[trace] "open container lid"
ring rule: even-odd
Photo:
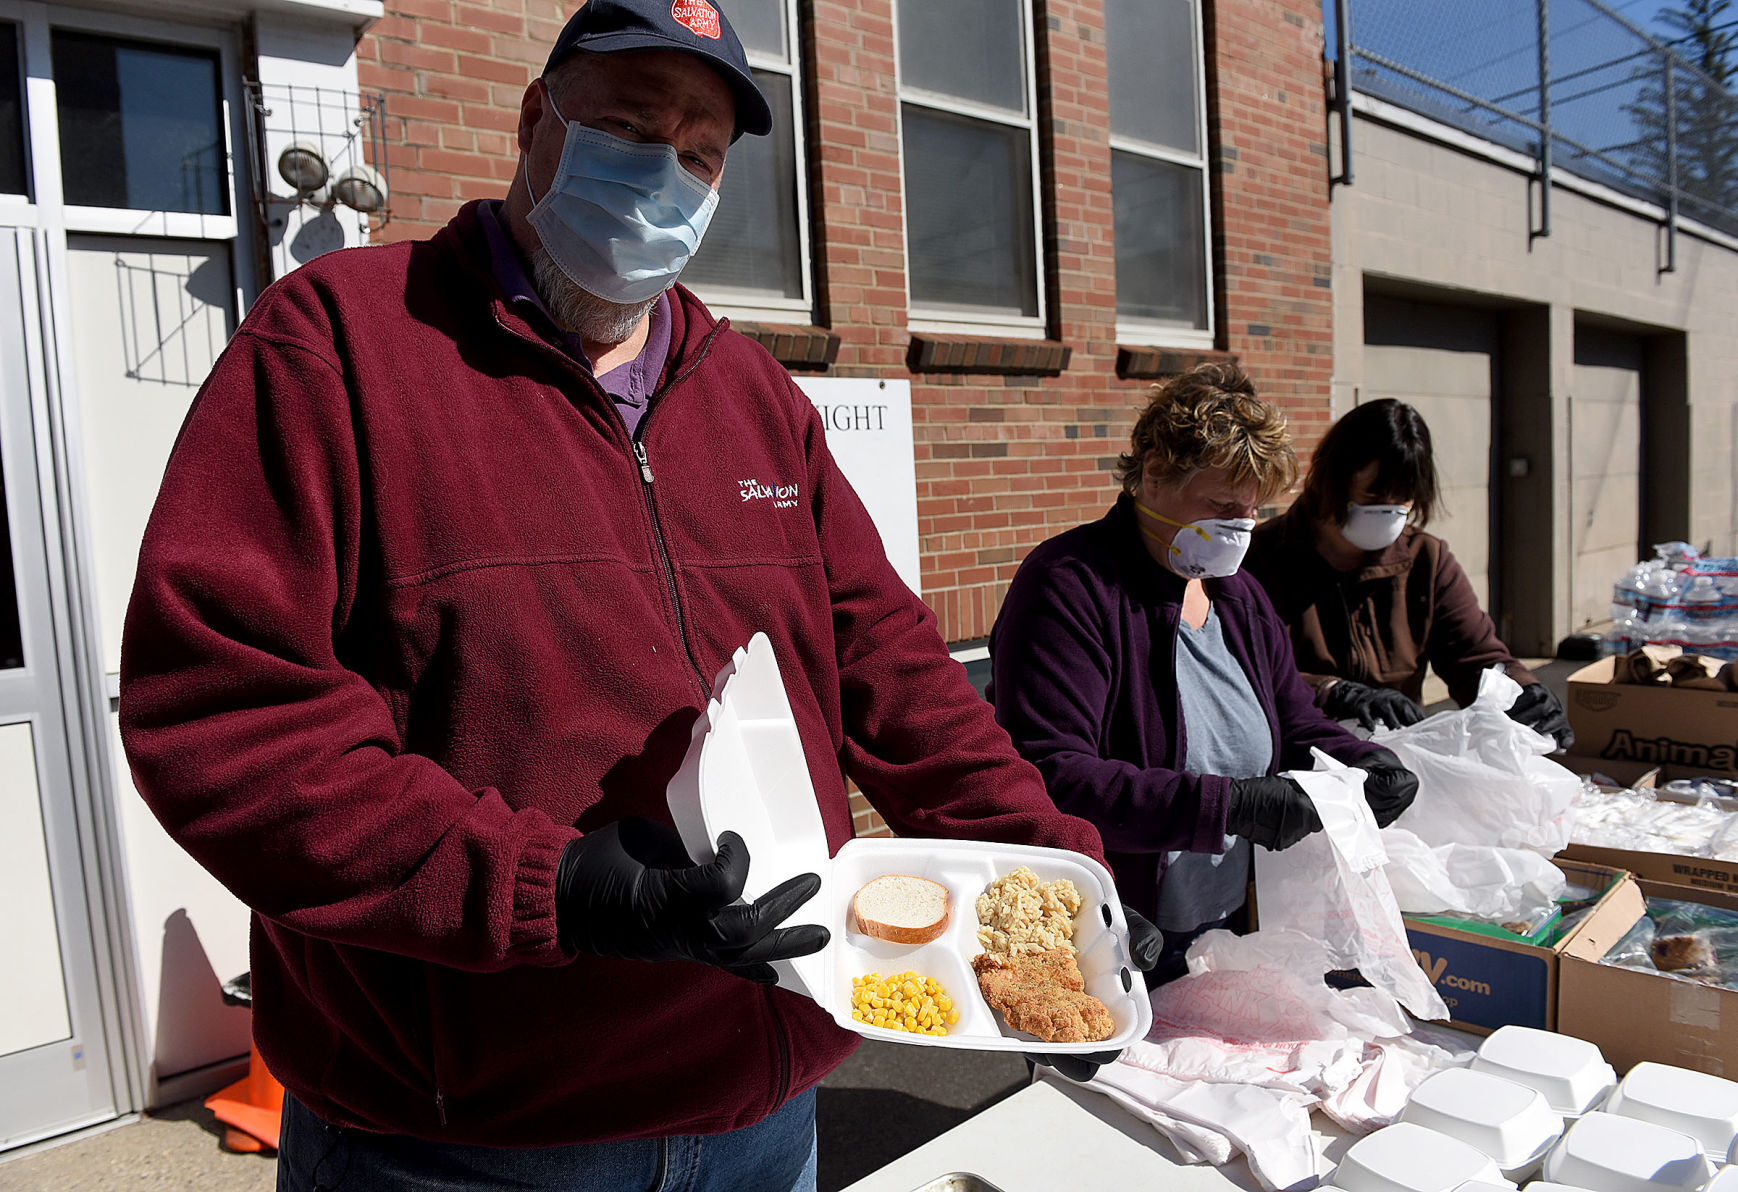
[[[714,697],[694,724],[687,754],[666,792],[672,817],[687,853],[699,865],[716,857],[716,841],[726,829],[737,833],[747,846],[750,862],[743,898],[751,903],[787,879],[806,873],[820,874],[824,887],[782,925],[818,924],[838,935],[838,925],[823,921],[829,904],[829,849],[802,744],[770,640],[758,631],[720,672],[714,684]],[[781,986],[814,998],[820,992],[828,964],[825,951],[774,964]]]
[[[1151,1026],[1151,1006],[1144,983],[1130,963],[1127,924],[1111,873],[1092,857],[1062,849],[958,839],[898,838],[854,839],[831,856],[801,741],[771,643],[758,632],[719,674],[714,697],[695,723],[689,749],[667,792],[671,813],[686,850],[698,864],[714,858],[718,837],[728,829],[742,836],[751,860],[743,898],[752,901],[790,877],[813,872],[821,877],[821,890],[784,922],[787,926],[814,922],[828,929],[832,940],[819,953],[774,964],[782,987],[815,1000],[838,1024],[865,1036],[912,1044],[988,1050],[1081,1053],[1114,1050],[1143,1037]],[[1068,878],[1082,896],[1081,912],[1073,919],[1076,959],[1088,991],[1105,1005],[1115,1025],[1109,1038],[1085,1043],[1045,1042],[1007,1027],[980,995],[969,959],[980,951],[975,901],[990,882],[1024,865],[1042,881]],[[930,878],[949,889],[951,915],[941,938],[910,947],[860,935],[851,924],[850,901],[863,882],[890,872]],[[852,1018],[851,981],[868,973],[895,974],[905,969],[938,979],[962,1017],[944,1037],[897,1031]]]

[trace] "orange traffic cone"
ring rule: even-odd
[[[250,1062],[247,1076],[208,1098],[204,1104],[228,1127],[223,1142],[226,1149],[241,1152],[275,1151],[279,1143],[281,1116],[284,1088],[268,1071],[256,1047],[250,1045]]]

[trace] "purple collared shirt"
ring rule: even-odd
[[[500,217],[500,201],[482,204],[479,221],[489,245],[491,269],[509,304],[517,307],[528,320],[542,325],[553,339],[569,356],[592,372],[593,364],[583,348],[581,337],[562,328],[555,320],[531,283]],[[636,431],[648,399],[656,386],[669,352],[671,336],[668,292],[660,295],[650,311],[647,338],[638,356],[595,378],[600,386],[613,400],[631,436]]]

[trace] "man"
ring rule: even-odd
[[[781,665],[833,850],[851,835],[846,770],[901,832],[1050,844],[1103,856],[1093,828],[1058,812],[944,649],[931,614],[889,567],[871,521],[828,455],[820,419],[778,364],[673,282],[705,230],[733,138],[771,129],[730,24],[702,0],[590,0],[569,23],[521,104],[519,167],[504,203],[472,203],[430,241],[329,254],[262,294],[201,391],[175,450],[143,546],[123,652],[122,732],[139,787],[169,832],[253,909],[254,1032],[262,1057],[287,1088],[279,1187],[807,1188],[814,1185],[813,1086],[855,1046],[820,1005],[771,985],[770,962],[822,948],[825,930],[777,927],[816,888],[812,875],[738,906],[750,858],[728,834],[713,864],[693,866],[670,828],[663,798],[718,669],[757,629],[768,632]],[[793,500],[741,500],[746,479],[792,493]]]

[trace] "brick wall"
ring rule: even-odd
[[[386,16],[371,27],[357,45],[359,84],[363,89],[385,92],[394,144],[389,150],[392,189],[391,219],[375,239],[390,241],[425,237],[445,224],[463,203],[477,197],[503,197],[517,165],[515,132],[520,101],[527,82],[536,77],[564,21],[579,5],[555,0],[388,0]]]
[[[1069,352],[1066,368],[1022,375],[910,370],[921,348],[908,329],[892,0],[813,0],[800,6],[818,322],[840,339],[831,375],[911,378],[924,591],[949,641],[986,636],[1020,559],[1046,537],[1099,514],[1115,496],[1109,471],[1151,381],[1118,377],[1106,63],[1101,0],[1035,0],[1048,337]],[[1303,445],[1312,444],[1327,422],[1333,339],[1320,7],[1309,0],[1204,0],[1219,349],[1234,353],[1290,414]],[[359,44],[361,84],[387,93],[389,112],[402,120],[403,141],[392,149],[393,218],[384,239],[427,235],[471,197],[503,195],[516,165],[514,135],[519,99],[572,6],[556,0],[387,0],[388,15]],[[859,802],[862,831],[879,825]]]
[[[1295,0],[1206,0],[1204,14],[1215,215],[1215,262],[1223,347],[1238,355],[1264,393],[1288,411],[1303,461],[1330,421],[1329,390],[1332,374],[1331,248],[1325,99],[1322,70],[1323,33],[1320,6]]]

